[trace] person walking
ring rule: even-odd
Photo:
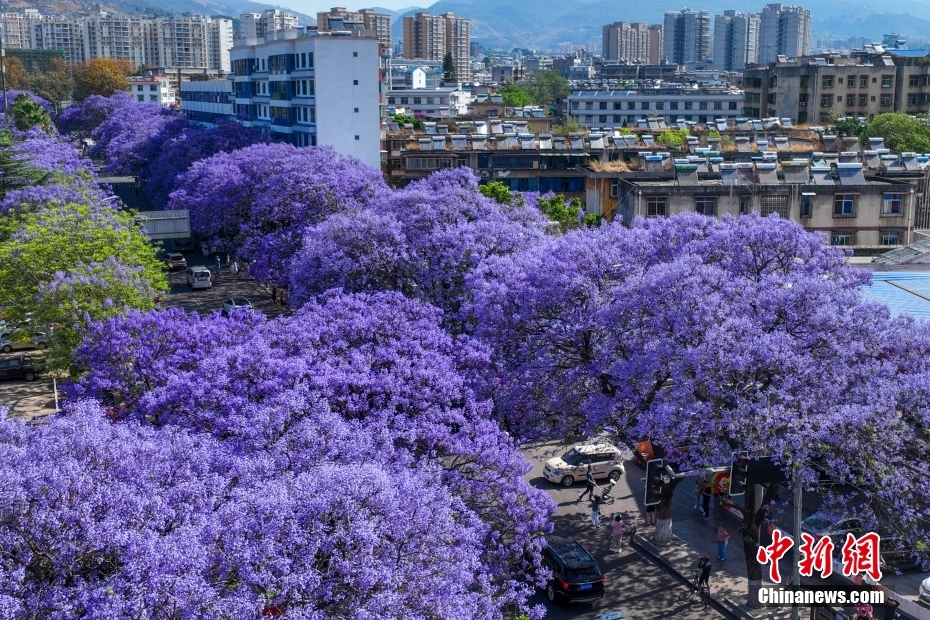
[[[702,489],[702,511],[704,520],[709,518],[710,503],[713,493],[713,489],[710,483],[704,482]]]
[[[698,478],[695,482],[695,501],[694,510],[700,510],[700,504],[703,491],[704,480],[702,478]]]
[[[729,539],[729,535],[723,523],[721,523],[718,528],[716,539],[717,547],[717,556],[720,561],[726,561],[726,549]]]
[[[589,495],[590,499],[594,497],[594,491],[597,485],[596,485],[594,476],[591,465],[589,463],[587,466],[586,479],[586,489],[581,495],[577,501],[584,499],[585,495]]]
[[[592,495],[591,500],[591,517],[592,529],[597,529],[599,526],[600,497],[596,495]]]
[[[221,270],[221,265],[222,265],[220,256],[217,253],[215,260],[216,267],[217,271],[218,276]]]
[[[622,544],[622,540],[624,528],[624,524],[621,515],[616,515],[611,523],[612,533],[612,546],[608,549],[613,552],[620,552]]]
[[[238,280],[239,268],[237,262],[238,261],[233,261],[231,264],[231,273],[236,276]]]
[[[712,563],[707,555],[702,555],[699,560],[697,568],[701,571],[698,581],[698,588],[705,587],[709,590],[709,579],[712,568]]]
[[[276,305],[277,303],[277,289],[276,285],[272,285],[271,297],[272,305]]]
[[[231,265],[231,258],[229,253],[227,253],[226,256],[226,266],[228,269]]]
[[[285,290],[283,289],[282,288],[279,294],[280,300],[280,304],[282,307],[286,305],[286,299]]]

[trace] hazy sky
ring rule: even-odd
[[[362,8],[381,7],[396,10],[413,6],[429,6],[435,0],[426,0],[419,2],[408,0],[379,0],[366,4],[354,4],[345,0],[271,0],[271,3],[280,5],[313,16],[319,11],[325,11],[335,6],[343,6],[350,10],[357,10]]]

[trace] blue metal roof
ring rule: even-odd
[[[886,53],[897,56],[912,57],[922,57],[928,55],[928,50],[922,49],[911,50],[911,49],[904,50],[896,49],[886,49]]]
[[[919,319],[930,320],[930,273],[922,272],[875,272],[872,277],[873,281],[871,286],[863,286],[860,290],[867,297],[887,305],[894,316],[902,314],[909,314]]]

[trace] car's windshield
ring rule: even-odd
[[[573,449],[562,456],[562,460],[568,465],[574,466],[579,464],[583,460],[584,456],[582,453],[574,449]]]
[[[820,515],[815,514],[803,520],[804,524],[811,528],[816,529],[823,529],[828,527],[831,525],[832,521]]]
[[[582,583],[596,581],[600,579],[600,574],[595,566],[588,567],[571,569],[571,568],[565,570],[565,580],[571,583]]]

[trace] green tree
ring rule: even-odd
[[[49,173],[34,167],[29,162],[22,159],[16,148],[16,143],[9,131],[4,130],[0,132],[0,199],[4,198],[8,192],[36,185],[40,183],[49,177]]]
[[[517,107],[521,107],[533,104],[533,100],[522,86],[514,84],[509,84],[500,88],[499,92],[505,104]]]
[[[48,362],[50,368],[73,371],[70,353],[79,343],[88,321],[110,317],[131,309],[147,310],[153,308],[156,297],[168,290],[164,268],[156,258],[154,246],[142,235],[140,224],[132,214],[101,206],[85,204],[69,204],[28,212],[15,212],[0,219],[0,306],[8,308],[13,318],[30,315],[34,323],[50,330]]]
[[[538,201],[538,208],[552,221],[558,222],[563,232],[579,228],[584,224],[588,225],[588,215],[583,222],[581,215],[582,206],[581,201],[577,198],[573,198],[566,202],[565,195],[559,194],[548,198],[540,197]],[[591,221],[592,225],[596,225],[593,218]]]
[[[655,139],[655,142],[671,149],[679,150],[684,148],[687,138],[690,134],[689,129],[682,129],[678,130],[672,130],[663,132],[657,135]]]
[[[509,187],[498,181],[494,181],[489,183],[480,185],[478,189],[482,195],[491,199],[500,204],[513,204],[514,200],[514,196]]]
[[[49,61],[49,70],[41,71],[35,66],[30,73],[29,86],[28,90],[56,104],[65,101],[71,100],[74,87],[74,82],[66,62],[60,58],[54,58]]]
[[[457,82],[457,79],[454,60],[451,52],[447,52],[443,59],[443,82],[452,83]]]
[[[48,112],[30,96],[26,94],[19,94],[9,109],[10,114],[14,121],[15,126],[22,131],[28,130],[34,127],[38,127],[50,135],[54,132],[54,127],[50,116]]]
[[[110,96],[117,90],[130,90],[130,84],[127,76],[132,75],[132,67],[124,60],[117,60],[105,58],[92,59],[87,64],[77,65],[74,96],[76,100],[81,101],[92,95]]]
[[[402,126],[406,124],[412,124],[415,130],[424,130],[424,121],[421,119],[410,115],[400,114],[393,114],[393,120]]]
[[[874,137],[884,137],[885,146],[893,151],[904,152],[910,151],[923,152],[930,152],[930,121],[926,116],[916,117],[911,117],[902,113],[895,112],[878,115],[867,123],[860,134],[863,138]]]
[[[833,130],[837,135],[845,137],[857,137],[860,135],[864,128],[863,124],[856,118],[847,117],[833,122]]]
[[[570,93],[569,82],[557,72],[549,70],[533,73],[522,85],[526,91],[537,105],[546,105],[567,97]]]

